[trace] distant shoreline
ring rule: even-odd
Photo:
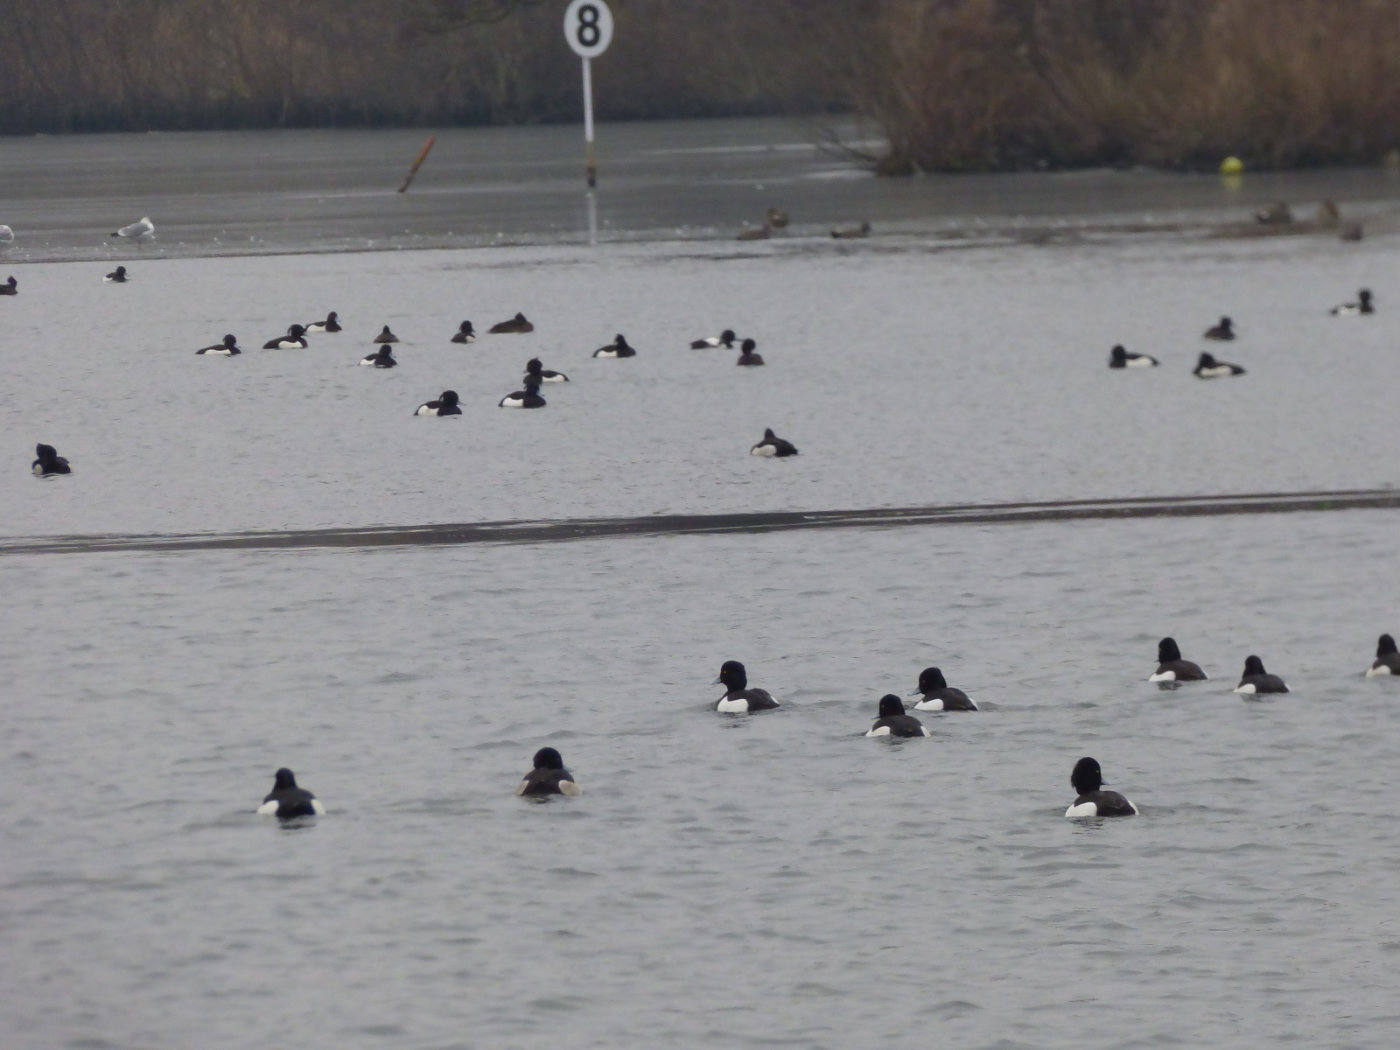
[[[1192,0],[1170,3],[993,4],[975,0],[861,0],[840,6],[799,3],[660,5],[618,0],[613,44],[594,63],[595,102],[600,120],[676,119],[856,112],[883,130],[886,148],[859,156],[879,173],[1028,171],[1145,164],[1170,170],[1212,170],[1227,156],[1239,156],[1249,171],[1376,163],[1399,147],[1400,4]],[[307,128],[505,127],[571,122],[582,112],[579,66],[563,39],[559,5],[528,0],[492,4],[362,3],[351,17],[326,0],[280,5],[234,0],[219,5],[44,3],[0,4],[0,36],[8,46],[0,72],[0,134]]]
[[[1368,237],[1400,232],[1400,176],[1376,167],[1251,174],[1235,179],[1149,168],[950,175],[885,180],[807,140],[803,123],[788,119],[599,123],[596,241],[618,258],[649,245],[664,255],[722,263],[729,259],[938,254],[1019,246],[1033,248],[1186,241],[1332,237],[1360,222]],[[580,129],[576,125],[439,131],[432,154],[407,194],[396,189],[426,140],[421,130],[190,132],[24,138],[0,143],[0,171],[8,192],[0,218],[16,234],[0,264],[102,261],[143,264],[162,259],[312,256],[373,252],[507,249],[498,258],[519,259],[519,252],[587,258],[588,207]],[[108,234],[146,214],[156,226],[154,242],[130,245]],[[739,241],[740,232],[759,228],[769,207],[783,209],[791,223],[765,239]],[[847,121],[831,128],[848,141],[870,144],[869,128]],[[1253,215],[1276,207],[1287,201],[1293,222],[1257,223]],[[443,265],[469,267],[498,265],[479,252]],[[830,235],[869,222],[870,236],[852,241]],[[1320,220],[1323,200],[1336,201],[1330,227]]]
[[[985,224],[947,225],[923,231],[885,231],[881,238],[861,242],[875,250],[929,254],[980,250],[1014,245],[1041,247],[1123,239],[1254,240],[1264,238],[1337,236],[1337,230],[1317,228],[1308,222],[1279,228],[1239,222],[1224,222],[1163,220],[1159,223],[1064,222],[1013,226],[989,227]],[[524,236],[474,242],[444,242],[325,245],[318,246],[202,249],[198,244],[155,245],[119,254],[95,249],[86,254],[46,254],[39,252],[0,256],[0,269],[7,265],[133,261],[140,263],[201,259],[305,257],[416,252],[467,252],[496,250],[577,249],[585,253],[594,250],[582,242],[582,234],[552,239]],[[738,244],[730,231],[697,231],[685,237],[668,230],[614,234],[599,241],[612,247],[674,245],[679,256],[692,249],[692,257],[722,259],[797,256],[817,247],[825,252],[833,242],[824,231],[792,233],[776,243]]]

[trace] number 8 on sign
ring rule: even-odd
[[[582,58],[592,58],[601,55],[610,44],[613,28],[613,19],[610,9],[603,0],[572,0],[565,12],[564,28],[566,39],[571,49]]]

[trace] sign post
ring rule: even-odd
[[[613,17],[605,0],[572,0],[565,11],[564,30],[566,40],[572,50],[581,57],[584,112],[587,186],[592,190],[596,185],[596,163],[594,155],[594,138],[591,70],[591,59],[602,54],[610,44],[613,30]]]

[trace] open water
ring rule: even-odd
[[[1389,490],[1396,482],[1396,186],[1381,172],[1326,173],[1243,182],[1139,173],[877,181],[769,121],[600,128],[632,181],[600,192],[601,245],[582,244],[580,179],[563,129],[446,134],[409,194],[391,192],[419,137],[403,133],[91,137],[0,141],[17,296],[0,301],[0,424],[12,469],[0,471],[0,567],[5,583],[0,740],[9,802],[0,821],[0,1043],[15,1048],[352,1047],[1171,1047],[1195,1045],[1389,1047],[1400,1022],[1389,974],[1399,955],[1396,682],[1362,678],[1379,633],[1397,631],[1395,510],[651,534],[639,529],[578,540],[252,550],[100,550],[78,537],[201,537],[507,521],[784,512],[1346,489]],[[1278,197],[1333,198],[1383,232],[1355,245],[1327,236],[1215,238],[1204,230]],[[978,714],[924,715],[932,740],[863,739],[883,692],[907,694],[930,663],[984,705]],[[1134,821],[1065,822],[1069,768],[1088,753],[1143,811]],[[278,765],[290,765],[330,810],[312,826],[285,830],[252,815]],[[510,794],[540,745],[561,749],[584,796],[532,805]],[[784,706],[754,718],[715,715],[711,679],[733,657]],[[1203,383],[1189,375],[1204,328],[1225,312],[1242,336],[1218,354],[1249,368],[1238,380]],[[573,378],[533,414],[495,409],[533,355]],[[1145,683],[1160,636],[1172,633],[1212,681],[1168,692]],[[752,371],[686,343],[727,326],[756,337],[769,365]],[[1248,702],[1229,692],[1248,652],[1291,682],[1289,696]],[[336,309],[347,329],[298,352],[256,350],[265,339]],[[482,328],[522,309],[537,332],[448,344],[462,317]],[[769,204],[790,208],[794,226],[766,243],[729,240]],[[39,439],[71,458],[74,475],[39,482],[24,469]],[[391,373],[355,367],[385,322],[402,338]],[[110,245],[104,233],[147,213],[161,232],[152,246]],[[1325,310],[1366,284],[1377,293],[1377,316],[1334,320]],[[463,417],[420,420],[412,409],[448,386],[462,393]],[[784,462],[746,455],[768,425],[802,449]],[[1157,370],[1109,372],[1112,342],[1163,358]],[[617,330],[640,349],[633,360],[590,359]],[[877,235],[837,244],[825,227],[866,217]],[[246,350],[232,360],[193,355],[229,330]],[[467,207],[474,158],[503,175]],[[127,286],[100,283],[118,260],[133,271]],[[271,163],[294,140],[303,163]]]

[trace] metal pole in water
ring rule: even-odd
[[[588,231],[590,247],[597,244],[597,209],[595,193],[597,178],[597,168],[595,155],[591,65],[591,58],[601,55],[609,45],[613,29],[612,13],[605,0],[571,0],[565,12],[564,29],[567,44],[582,59],[582,86],[584,109]]]
[[[587,56],[581,59],[585,125],[585,142],[586,182],[589,189],[586,194],[589,246],[597,246],[597,210],[595,190],[596,184],[596,160],[594,150],[594,138],[591,69],[591,61]]]
[[[590,190],[596,187],[596,162],[594,152],[594,136],[591,67],[591,59],[585,56],[582,60],[582,75],[585,127],[586,161],[586,180]]]

